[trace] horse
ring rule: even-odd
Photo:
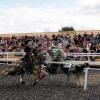
[[[25,83],[23,79],[25,74],[29,74],[34,75],[35,80],[33,84],[32,83],[33,87],[36,83],[37,84],[38,81],[45,77],[45,74],[42,70],[41,66],[42,64],[41,63],[44,57],[43,58],[44,54],[43,52],[42,54],[42,51],[40,55],[38,55],[40,52],[36,52],[38,53],[37,56],[36,55],[34,56],[30,55],[32,56],[32,62],[34,63],[29,63],[25,62],[25,58],[29,57],[30,56],[25,56],[17,62],[10,65],[7,66],[9,67],[7,67],[0,72],[1,75],[6,77],[7,76],[14,76],[18,75],[20,77],[20,81],[18,81],[22,84],[26,84]],[[36,60],[33,60],[34,59]]]
[[[56,61],[54,62],[59,62],[63,61],[63,51],[60,49],[59,48],[58,54],[53,54],[52,49],[53,48],[49,49],[50,50],[46,51],[46,56],[45,61],[51,62]],[[46,65],[47,67],[46,66],[46,71],[51,74],[56,74],[58,70],[58,69],[62,67],[62,65],[56,64],[50,64]],[[56,53],[55,51],[54,53]]]
[[[59,66],[61,71],[59,72],[62,72],[67,75],[67,79],[68,83],[70,80],[70,76],[73,75],[75,76],[75,82],[77,86],[79,86],[83,85],[83,83],[81,77],[82,76],[84,72],[84,68],[88,66],[87,64],[81,65],[67,64],[53,64],[49,63],[45,66],[47,66],[46,69],[46,71],[50,74],[57,74],[57,73]],[[68,61],[66,60],[67,56],[65,58],[64,56],[64,52],[62,49],[60,52],[60,56],[59,54],[56,58],[53,58],[52,54],[49,50],[49,52],[46,52],[46,57],[45,61],[48,62],[54,62],[52,61],[56,62],[54,61],[58,62],[60,62],[64,61],[62,62],[66,61],[64,62]],[[68,59],[70,60],[69,57]],[[57,58],[58,57],[60,58]]]

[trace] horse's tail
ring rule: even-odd
[[[6,76],[13,75],[11,76],[18,75],[23,71],[23,69],[22,62],[17,62],[19,63],[9,65],[1,71],[0,70],[0,75],[2,76]]]

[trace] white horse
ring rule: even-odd
[[[75,66],[74,64],[74,66],[71,64],[62,64],[64,65],[57,64],[53,64],[49,63],[51,64],[48,63],[46,68],[47,72],[49,72],[51,74],[57,74],[57,70],[59,66],[63,73],[65,73],[67,76],[67,80],[69,83],[71,75],[73,74],[75,78],[75,83],[78,85],[76,86],[83,85],[83,79],[82,81],[81,77],[84,67],[87,67],[84,65],[80,66],[79,64],[79,66]],[[46,52],[46,61],[49,62],[53,62],[54,60],[52,56],[49,52]],[[61,53],[60,51],[61,54],[59,58],[61,58],[57,61],[59,62],[64,61],[64,52],[61,48]]]
[[[57,56],[53,56],[52,51],[51,53],[51,49],[47,51],[46,52],[46,57],[45,61],[48,62],[53,62],[54,61],[59,62],[63,61],[63,50],[60,49],[60,51],[58,55]],[[58,69],[63,65],[57,64],[48,63],[47,65],[46,63],[47,67],[46,68],[47,72],[51,73],[52,74],[56,74]]]

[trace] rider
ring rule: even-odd
[[[51,47],[51,55],[54,61],[59,61],[60,59],[61,52],[59,48],[58,49],[57,45],[53,45],[55,46]]]
[[[26,83],[23,81],[23,77],[25,73],[30,74],[34,73],[32,72],[33,66],[34,62],[33,64],[34,60],[34,56],[32,54],[32,48],[28,45],[28,41],[26,41],[24,45],[24,50],[25,54],[23,58],[22,59],[22,63],[23,67],[22,74],[20,76],[20,83]]]
[[[51,61],[58,62],[62,60],[61,57],[62,59],[62,55],[61,48],[60,48],[56,45],[54,45],[51,47],[52,48],[48,50],[49,53],[51,57]],[[48,71],[53,74],[56,74],[59,67],[62,67],[58,64],[49,64],[49,68],[48,66],[47,71]]]
[[[34,56],[32,54],[32,48],[31,47],[27,45],[24,50],[25,54],[26,53],[24,57],[24,61],[26,66],[25,67],[25,71],[32,74],[32,69],[34,60]]]

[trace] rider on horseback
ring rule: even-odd
[[[51,58],[51,61],[58,62],[62,61],[63,59],[62,60],[63,56],[62,53],[61,48],[58,47],[58,45],[53,45],[48,51],[49,54]],[[46,68],[49,73],[56,74],[58,69],[60,69],[58,68],[62,66],[58,64],[49,64],[47,68]],[[48,60],[48,59],[47,58],[47,60]]]
[[[27,45],[27,42],[24,48],[25,55],[22,59],[22,64],[23,68],[20,78],[20,83],[26,83],[23,81],[23,77],[25,73],[30,74],[34,73],[32,72],[34,63],[33,64],[34,60],[34,56],[32,54],[32,48],[31,47]]]
[[[52,48],[51,46],[51,55],[54,61],[59,61],[60,60],[60,56],[61,52],[59,48],[57,46],[53,46]]]
[[[35,77],[35,83],[33,84],[34,86],[37,82],[38,81],[44,77],[45,76],[41,71],[41,67],[42,59],[41,50],[39,48],[35,47],[36,48],[31,48],[30,46],[26,45],[24,49],[25,55],[23,59],[22,58],[23,63],[23,67],[24,71],[23,69],[23,74],[21,74],[20,81],[20,83],[26,83],[22,80],[23,78],[24,73],[26,73],[33,74]]]

